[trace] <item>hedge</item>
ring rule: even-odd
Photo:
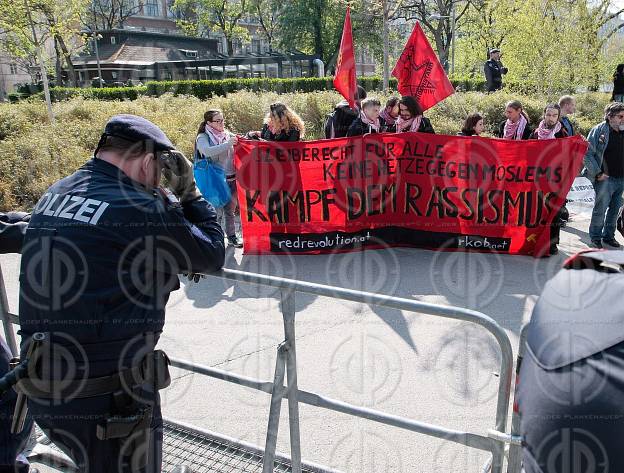
[[[52,102],[57,102],[66,100],[77,97],[107,101],[135,100],[139,97],[145,95],[147,90],[144,85],[139,87],[122,87],[100,88],[74,88],[56,87],[50,88],[50,94]],[[31,96],[37,100],[44,100],[44,93],[40,92]]]
[[[261,79],[238,79],[187,81],[154,81],[140,87],[90,88],[72,88],[54,87],[50,89],[51,99],[56,102],[78,97],[107,101],[134,100],[143,95],[158,97],[166,94],[194,96],[202,100],[217,96],[226,96],[231,93],[243,90],[248,90],[256,92],[273,92],[278,94],[300,92],[309,92],[333,90],[333,77],[321,77],[323,78]],[[458,91],[485,91],[485,83],[483,79],[465,76],[453,76],[451,81]],[[358,78],[358,83],[368,91],[381,91],[383,83],[382,78],[377,76],[368,76]],[[526,83],[512,84],[510,88],[520,91],[527,91]],[[389,84],[391,89],[396,90],[398,81],[391,77]],[[37,100],[43,100],[43,93],[39,92],[31,96]]]

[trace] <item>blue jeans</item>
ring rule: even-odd
[[[623,198],[624,188],[624,178],[616,178],[610,177],[604,181],[594,181],[593,183],[596,194],[596,198],[589,230],[589,235],[592,240],[609,239],[613,239],[615,235],[617,217],[620,209],[624,202]]]

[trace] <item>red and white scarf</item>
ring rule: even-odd
[[[504,139],[518,140],[522,140],[523,134],[528,123],[526,119],[522,113],[519,120],[515,123],[511,122],[508,118],[504,126]]]
[[[375,121],[374,121],[368,118],[368,117],[363,110],[360,113],[360,117],[362,121],[364,124],[369,126],[370,128],[376,132],[379,132],[380,125],[380,121],[378,117]]]
[[[214,128],[207,123],[206,122],[205,129],[205,133],[209,136],[211,140],[215,145],[219,145],[225,142],[229,139],[229,133],[227,130],[219,131]]]
[[[386,124],[389,125],[393,125],[396,123],[397,119],[397,118],[392,117],[386,110],[384,107],[384,110],[381,111],[380,116],[384,119]]]
[[[550,139],[554,139],[556,134],[560,131],[562,127],[562,123],[558,121],[554,127],[550,129],[545,126],[544,120],[542,120],[539,125],[536,131],[537,131],[538,138],[539,140]]]
[[[398,118],[396,123],[397,125],[397,133],[406,132],[415,132],[419,129],[422,119],[422,114],[412,118],[408,120],[405,120],[400,117]]]

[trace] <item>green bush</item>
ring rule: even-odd
[[[146,86],[140,87],[122,87],[100,88],[72,88],[56,87],[50,88],[50,94],[52,102],[58,102],[77,97],[107,101],[112,101],[135,100],[146,93]],[[32,96],[37,100],[44,100],[44,94],[42,91]]]
[[[105,101],[81,97],[70,98],[53,105],[56,120],[54,124],[49,123],[45,104],[39,101],[22,101],[16,104],[0,104],[0,210],[32,208],[45,189],[56,180],[71,173],[89,159],[96,146],[105,123],[114,114],[129,113],[143,116],[160,126],[170,138],[187,156],[191,155],[198,126],[205,111],[210,108],[222,108],[228,129],[241,134],[260,128],[270,103],[279,100],[289,105],[301,116],[306,125],[305,139],[322,138],[325,118],[341,98],[337,92],[324,90],[307,93],[294,93],[241,91],[205,100],[191,96],[175,96],[170,93],[157,98],[142,95],[131,101]],[[456,93],[426,112],[438,133],[454,135],[460,128],[467,114],[478,110],[484,115],[488,132],[491,136],[504,117],[504,103],[512,99],[520,99],[534,125],[540,120],[544,104],[558,100],[558,94],[546,96],[524,96],[506,89],[490,94],[476,92]],[[603,110],[610,96],[603,93],[586,93],[577,95],[577,112],[574,117],[580,133],[587,134],[590,128],[603,120]],[[373,92],[383,102],[388,98],[386,94]],[[96,89],[106,95],[106,89]]]
[[[203,100],[214,97],[223,96],[245,90],[255,92],[271,92],[281,94],[300,92],[308,93],[334,90],[333,83],[333,77],[321,78],[263,79],[240,79],[181,81],[153,81],[142,87],[86,88],[75,88],[51,87],[50,92],[52,101],[57,102],[77,97],[109,101],[134,100],[143,95],[158,97],[169,93],[175,96],[193,96]],[[485,91],[485,80],[468,77],[458,76],[450,79],[458,91]],[[382,78],[377,76],[368,76],[358,78],[358,83],[368,91],[380,91],[383,86]],[[393,77],[389,81],[390,90],[397,90],[397,80]],[[37,100],[43,100],[43,92],[37,92],[32,97]],[[14,97],[16,101],[27,96]]]

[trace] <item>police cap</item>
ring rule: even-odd
[[[102,145],[107,136],[112,136],[126,140],[131,143],[148,142],[153,146],[154,151],[168,151],[176,148],[161,129],[157,125],[142,117],[129,114],[120,114],[112,117],[107,123],[98,148]]]
[[[490,49],[488,54],[492,55],[491,54],[493,53],[498,52],[500,53],[500,49],[498,48],[494,48]]]

